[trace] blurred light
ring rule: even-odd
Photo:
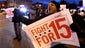
[[[27,9],[25,8],[20,8],[20,11],[24,13],[28,12],[27,11]]]
[[[19,8],[21,12],[26,13],[27,11],[26,7],[24,5],[20,5]]]
[[[83,6],[85,6],[85,0],[83,0]]]
[[[84,9],[82,8],[78,9],[81,11]]]
[[[18,6],[21,8],[26,7],[23,5]]]
[[[79,10],[81,11],[84,10],[85,12],[85,7],[81,7]]]
[[[28,19],[30,18],[27,16],[23,16]]]

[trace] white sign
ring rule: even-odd
[[[35,48],[49,48],[55,45],[56,44],[62,43],[63,44],[68,44],[78,46],[80,46],[79,43],[76,33],[72,33],[71,28],[70,30],[69,24],[67,20],[68,20],[66,16],[65,15],[61,15],[61,12],[57,13],[50,15],[49,16],[44,18],[29,25],[24,28],[25,32],[26,32],[27,36],[29,36]]]
[[[5,10],[7,14],[6,16],[7,18],[15,16],[14,15],[13,13],[14,9],[15,8],[9,8],[5,9]]]

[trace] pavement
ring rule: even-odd
[[[17,40],[13,40],[13,39],[15,36],[15,34],[13,24],[9,19],[2,19],[4,20],[0,20],[0,48],[34,48],[28,36],[26,36],[25,32],[22,30],[21,34],[22,32],[22,39],[19,43]]]

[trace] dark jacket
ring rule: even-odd
[[[85,23],[82,16],[77,14],[78,13],[76,13],[72,15],[73,21],[78,24],[81,29],[85,28]]]
[[[19,10],[20,9],[14,9],[13,14],[14,12],[14,15],[12,19],[12,22],[20,22],[21,20],[22,15],[21,14]]]

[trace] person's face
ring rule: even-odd
[[[57,12],[57,9],[54,3],[51,2],[50,4],[49,2],[48,9],[49,14],[53,14],[53,13]]]

